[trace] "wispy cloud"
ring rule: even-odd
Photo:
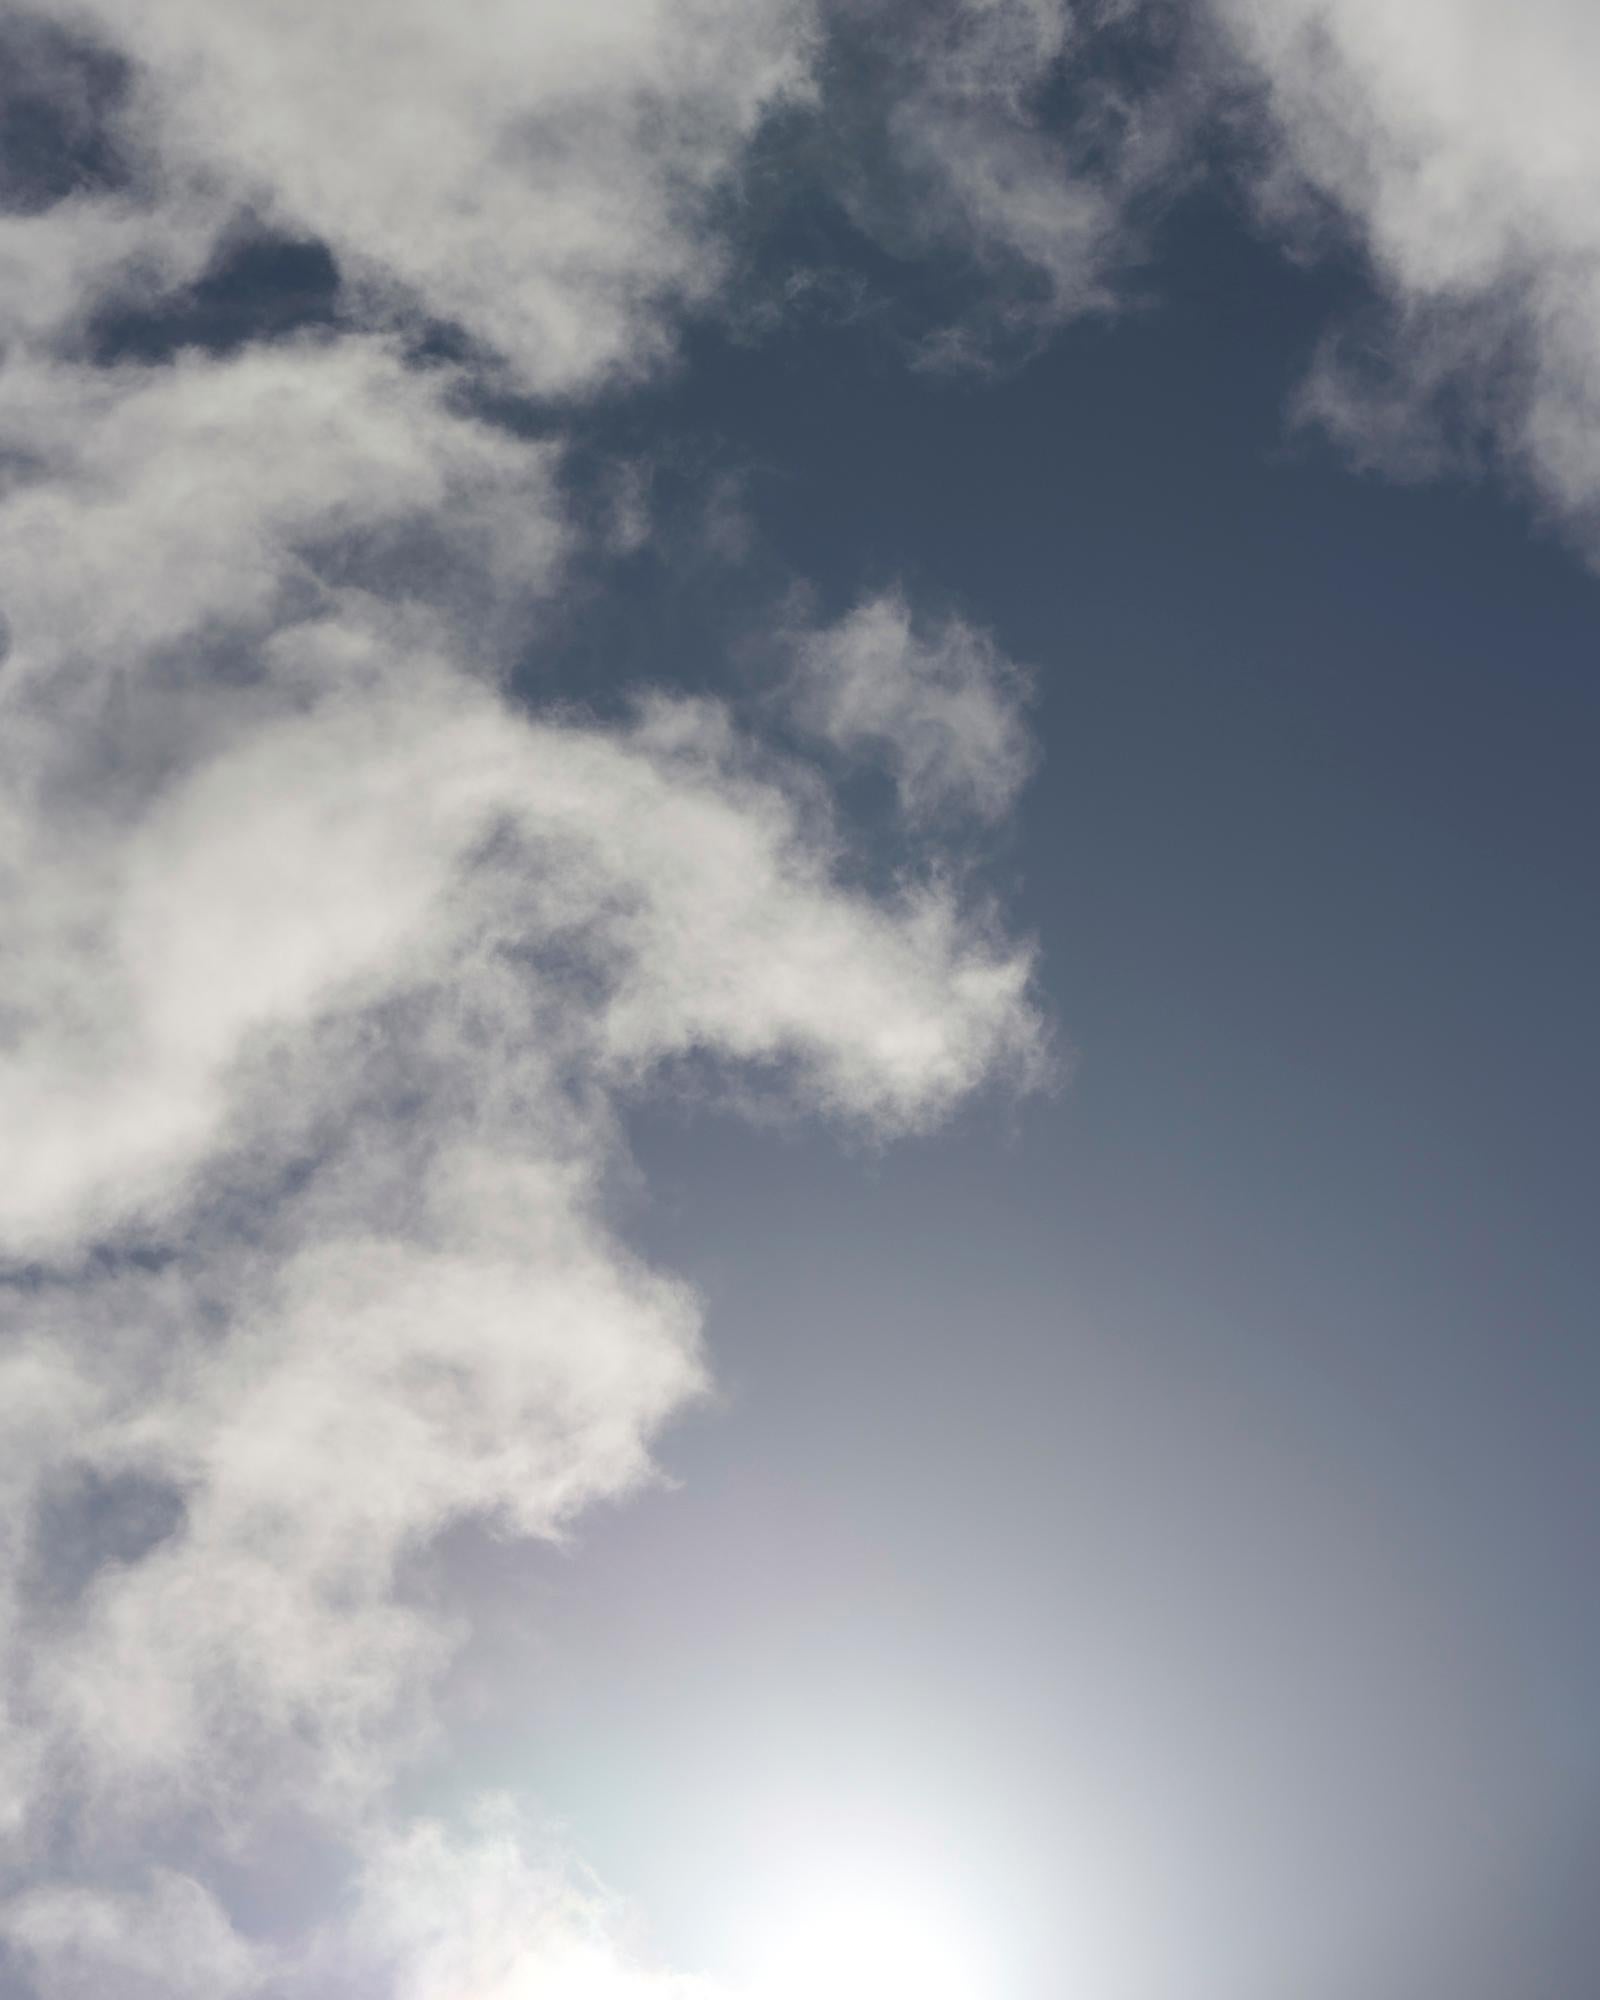
[[[1115,302],[1133,242],[1129,216],[1134,204],[1173,168],[1184,123],[1181,97],[1171,89],[1119,90],[1104,62],[1100,37],[1126,25],[1127,9],[1068,6],[1064,0],[962,0],[925,9],[908,38],[902,15],[890,16],[900,74],[889,98],[888,128],[892,153],[906,179],[910,229],[926,242],[963,251],[984,274],[984,306],[973,321],[949,327],[930,355],[981,354],[984,335],[997,325],[1038,334],[1083,311],[1107,309]]]
[[[781,123],[786,137],[771,155],[793,170],[780,184],[781,195],[826,193],[857,231],[893,259],[898,281],[887,287],[860,265],[800,260],[742,317],[765,326],[789,312],[827,322],[875,324],[901,340],[913,366],[932,372],[988,373],[1015,366],[1076,317],[1121,311],[1146,255],[1148,222],[1197,171],[1193,137],[1209,103],[1209,85],[1177,57],[1189,40],[1184,14],[1161,0],[1130,6],[1122,0],[918,0],[820,0],[821,34],[812,94]]]
[[[1033,749],[1022,720],[1027,681],[987,635],[954,615],[918,628],[905,595],[891,591],[868,598],[832,626],[796,633],[791,701],[801,725],[845,753],[889,766],[904,814],[920,823],[952,812],[995,821],[1010,809],[1032,764]]]

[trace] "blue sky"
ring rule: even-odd
[[[0,995],[9,1446],[3,1976],[21,2000],[256,1995],[268,2000],[851,2000],[914,1989],[931,2000],[1578,1999],[1590,1990],[1597,1815],[1593,1177],[1600,273],[1587,93],[1600,45],[1584,9],[1430,0],[1399,20],[1358,0],[1067,10],[1047,0],[833,6],[402,9],[393,22],[154,3],[4,11],[0,578],[7,619],[4,896],[18,949]]]
[[[1229,1990],[1454,1990],[1511,1976],[1579,1992],[1588,1948],[1578,1912],[1544,1902],[1592,1841],[1594,1614],[1577,1581],[1592,1512],[1589,1173],[1593,1102],[1591,580],[1493,489],[1360,479],[1318,438],[1286,439],[1283,407],[1337,286],[1291,270],[1241,221],[1203,199],[1173,216],[1139,320],[1077,330],[1002,383],[893,377],[858,335],[722,357],[712,405],[729,448],[784,470],[758,517],[780,556],[849,599],[865,573],[934,578],[1038,669],[1043,766],[995,868],[1042,942],[1046,982],[1076,1057],[1064,1094],[879,1159],[658,1114],[641,1138],[653,1198],[641,1226],[705,1278],[734,1407],[667,1450],[684,1490],[600,1529],[568,1588],[610,1610],[594,1644],[625,1713],[654,1681],[678,1611],[649,1572],[717,1577],[672,1711],[695,1748],[662,1758],[670,1821],[726,1721],[721,1645],[750,1648],[790,1730],[820,1677],[869,1655],[838,1761],[872,1798],[902,1782],[892,1716],[909,1684],[937,1689],[918,1759],[978,1765],[983,1855],[1022,1828],[1023,1874],[1124,1810],[1120,1924],[1158,1927],[1150,1907],[1200,1897]],[[1070,1889],[1049,1860],[1010,1919],[1042,1931],[1016,1990],[1048,1992],[1071,1948]],[[822,1556],[773,1573],[748,1558],[751,1517]],[[711,1917],[674,1857],[655,1902]],[[757,1769],[769,1711],[756,1694],[739,1753]],[[1361,1918],[1399,1897],[1408,1948]],[[1465,1851],[1509,1835],[1485,1886]],[[1445,1910],[1419,1906],[1437,1859]],[[1274,1938],[1260,1971],[1244,1932]]]

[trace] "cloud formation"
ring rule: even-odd
[[[368,1865],[355,1909],[343,1930],[318,1941],[312,1956],[337,1974],[336,1992],[376,1971],[397,2000],[453,2000],[465,1993],[482,2000],[539,2000],[547,1994],[571,1994],[578,2000],[733,2000],[701,1979],[673,1975],[653,1965],[627,1942],[628,1918],[602,1890],[556,1852],[534,1855],[525,1832],[503,1811],[458,1834],[430,1821],[416,1824],[378,1845]]]
[[[235,2000],[261,1989],[265,1956],[242,1940],[215,1899],[192,1877],[157,1869],[143,1891],[99,1891],[77,1887],[40,1888],[22,1894],[0,1916],[0,1930],[42,2000],[87,2000],[96,1993],[116,1992],[120,2000]]]
[[[1032,763],[1032,750],[1020,712],[1027,683],[986,634],[955,616],[917,630],[905,595],[893,591],[866,599],[836,625],[797,636],[793,703],[801,724],[845,753],[889,766],[904,814],[921,823],[951,812],[996,821],[1010,809]]]
[[[1187,170],[1183,155],[1194,112],[1183,75],[1171,62],[1151,59],[1172,34],[1165,5],[1132,8],[1107,0],[938,0],[909,10],[892,0],[839,9],[856,72],[872,81],[841,93],[847,129],[868,135],[844,154],[835,179],[857,223],[901,253],[963,264],[978,282],[966,309],[947,318],[922,341],[920,360],[928,367],[988,366],[994,357],[1027,351],[1070,318],[1114,309],[1139,246],[1138,214]],[[1137,86],[1116,81],[1118,64],[1129,61],[1141,74]]]
[[[79,4],[6,20],[79,158],[96,135],[95,174],[60,184],[33,158],[0,225],[0,593],[7,616],[0,727],[0,1113],[13,1155],[0,1195],[8,1336],[0,1357],[4,1731],[0,1807],[12,1893],[0,1908],[7,1972],[37,1996],[363,1992],[411,1996],[688,1992],[638,1968],[589,1894],[525,1856],[517,1837],[395,1822],[391,1783],[432,1730],[428,1688],[463,1636],[415,1581],[420,1558],[454,1524],[559,1538],[582,1509],[650,1478],[652,1440],[708,1383],[694,1298],[628,1252],[608,1212],[627,1106],[666,1071],[694,1071],[876,1134],[923,1128],[988,1079],[1034,1076],[1041,1048],[1027,952],[963,902],[937,851],[881,895],[859,888],[820,774],[710,700],[639,688],[615,721],[517,699],[512,670],[536,658],[583,530],[564,497],[565,446],[485,419],[485,382],[571,400],[656,363],[723,266],[712,216],[765,109],[806,91],[810,26],[790,5],[652,0],[580,11],[485,5],[471,32],[442,11]],[[889,759],[911,819],[1003,811],[1026,765],[1013,673],[983,635],[882,600],[803,640],[824,738]],[[103,329],[134,302],[181,315],[184,290],[248,226],[317,237],[342,276],[332,326],[149,361],[107,351]],[[245,1934],[211,1864],[292,1823],[341,1851],[352,1900],[298,1940]]]
[[[986,1082],[1029,1083],[1042,1063],[1028,949],[964,896],[960,840],[1005,821],[1031,768],[1023,674],[982,630],[886,591],[787,639],[786,736],[724,701],[644,685],[597,708],[528,701],[569,583],[655,532],[626,476],[599,537],[572,498],[573,413],[671,363],[687,318],[729,305],[763,142],[797,122],[831,162],[817,177],[879,245],[938,265],[919,360],[978,363],[1115,299],[1143,207],[1180,176],[1198,89],[1161,58],[1174,10],[1042,0],[617,0],[574,6],[53,0],[0,11],[0,609],[0,1116],[12,1169],[0,1181],[0,1979],[32,2000],[232,2000],[710,2000],[654,1966],[582,1868],[513,1821],[408,1818],[395,1780],[437,1740],[431,1692],[469,1634],[428,1580],[428,1555],[459,1528],[556,1541],[592,1506],[648,1484],[661,1431],[710,1386],[696,1298],[632,1251],[613,1215],[630,1107],[666,1079],[886,1136],[928,1128]],[[1287,227],[1332,204],[1368,251],[1391,316],[1391,357],[1375,371],[1330,342],[1305,405],[1366,457],[1412,469],[1486,435],[1578,532],[1591,533],[1600,483],[1594,22],[1576,3],[1540,0],[1511,19],[1482,0],[1213,0],[1268,136],[1260,200]],[[315,326],[199,328],[195,299],[260,242],[316,247],[328,274]],[[844,764],[885,773],[906,865],[878,890],[828,786]],[[318,1908],[266,1922],[240,1885],[287,1845],[326,1861]],[[749,531],[728,489],[704,535],[735,561]]]
[[[69,33],[112,52],[124,66],[114,125],[119,183],[72,197],[65,214],[8,218],[0,233],[0,260],[34,284],[33,323],[64,323],[111,294],[145,295],[187,282],[246,221],[327,244],[362,312],[402,324],[437,322],[460,329],[538,394],[577,393],[661,358],[676,310],[709,294],[721,270],[721,245],[707,212],[766,109],[806,85],[808,26],[798,0],[631,0],[577,9],[477,0],[465,15],[411,0],[376,11],[346,4],[284,11],[259,0],[217,8],[198,0],[60,0],[46,11]]]
[[[1592,553],[1600,552],[1600,228],[1593,192],[1600,169],[1600,138],[1591,103],[1600,65],[1600,20],[1582,0],[1535,0],[1512,11],[1483,0],[1417,0],[1400,8],[1369,0],[1214,0],[1264,96],[1270,134],[1266,194],[1269,210],[1292,224],[1304,217],[1304,190],[1335,206],[1365,251],[1387,307],[1387,324],[1327,341],[1305,392],[1305,410],[1369,463],[1410,473],[1472,458],[1487,444]]]

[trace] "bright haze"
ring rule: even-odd
[[[1596,1147],[1600,997],[1600,10],[1572,0],[0,0],[0,1994],[7,2000],[1592,2000],[1600,1954],[1600,1674]]]

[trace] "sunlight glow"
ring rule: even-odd
[[[915,1996],[915,2000],[988,2000],[988,1988],[980,1981],[971,1944],[954,1921],[930,1899],[910,1899],[861,1888],[813,1896],[768,1929],[762,1945],[753,2000],[873,2000],[897,2000],[897,1996]]]

